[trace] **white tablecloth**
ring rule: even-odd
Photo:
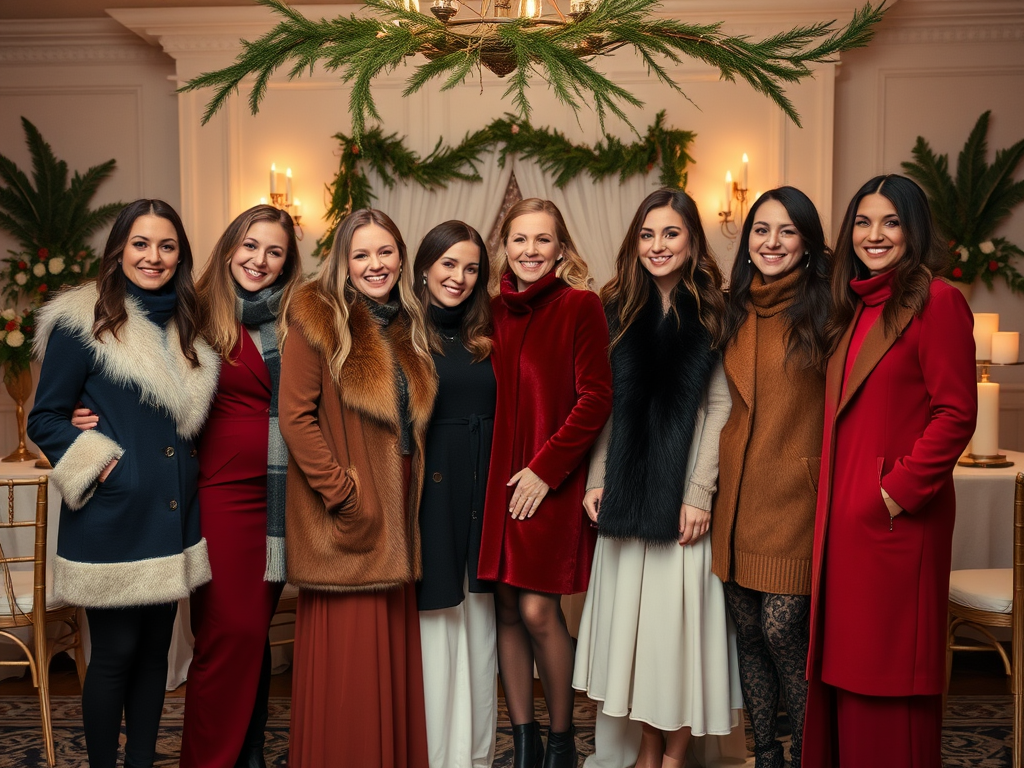
[[[1012,568],[1014,486],[1016,474],[1024,471],[1024,453],[1005,450],[1003,452],[1014,465],[1007,468],[992,469],[970,468],[957,466],[954,472],[957,508],[952,550],[952,569]]]

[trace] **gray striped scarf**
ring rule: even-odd
[[[235,284],[237,317],[244,326],[258,328],[263,358],[271,378],[271,391],[268,445],[267,484],[267,547],[265,581],[279,583],[286,582],[285,531],[286,476],[288,463],[287,448],[279,428],[278,399],[281,367],[276,330],[276,324],[283,294],[283,284],[275,284],[253,294]]]

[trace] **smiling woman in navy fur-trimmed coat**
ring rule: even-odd
[[[194,441],[203,425],[218,380],[218,357],[197,335],[191,251],[178,215],[160,200],[139,200],[125,207],[115,221],[103,255],[98,281],[59,294],[39,312],[35,353],[44,360],[28,433],[55,465],[50,479],[63,498],[54,573],[56,598],[86,608],[92,639],[92,655],[83,690],[83,717],[89,762],[93,768],[112,768],[116,763],[122,715],[128,723],[125,766],[152,766],[162,707],[167,658],[177,601],[211,578],[206,546],[200,535],[197,496],[198,462]],[[97,428],[82,432],[70,422],[78,402],[104,418]]]

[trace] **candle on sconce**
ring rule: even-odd
[[[276,164],[272,163],[270,170],[270,194],[272,195],[276,194],[277,190],[277,179]]]
[[[748,181],[749,163],[748,155],[745,152],[742,156],[742,189],[746,190],[749,189]]]
[[[978,392],[978,406],[976,430],[971,442],[971,454],[976,457],[989,457],[998,455],[999,397],[999,384],[995,382],[979,382],[977,386]]]
[[[296,198],[292,207],[292,212],[293,218],[298,218],[301,214],[301,205],[300,201]]]
[[[999,364],[1012,364],[1018,362],[1019,348],[1019,332],[995,332],[991,338],[991,362]]]
[[[290,202],[292,198],[292,172],[291,168],[286,168],[286,189],[285,196],[286,202]]]
[[[725,178],[725,206],[724,210],[727,214],[731,212],[732,208],[733,186],[733,180],[730,171],[727,171]]]
[[[992,336],[998,331],[999,317],[997,313],[974,313],[974,328],[973,332],[976,346],[976,360],[990,360],[992,351]]]

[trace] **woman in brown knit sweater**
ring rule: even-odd
[[[829,274],[831,257],[814,204],[796,188],[782,187],[764,194],[754,203],[744,225],[740,242],[744,244],[733,266],[727,304],[724,364],[732,399],[732,412],[721,434],[719,488],[712,515],[712,570],[725,584],[726,601],[736,626],[743,699],[753,726],[756,768],[781,768],[784,764],[783,746],[777,741],[777,713],[781,689],[792,725],[792,766],[799,766],[805,700],[811,555],[824,407],[825,322],[830,309]]]

